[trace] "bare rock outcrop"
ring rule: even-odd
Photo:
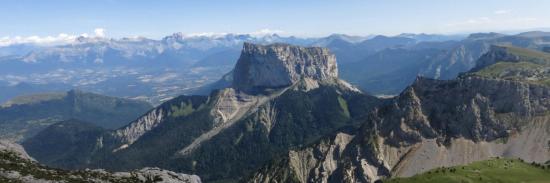
[[[346,144],[336,138],[291,152],[280,160],[269,164],[251,176],[248,182],[271,182],[275,181],[308,182],[332,182],[336,180],[344,182],[373,182],[385,177],[407,177],[439,167],[454,166],[497,157],[520,158],[528,162],[544,163],[550,159],[550,116],[547,111],[550,107],[550,88],[544,86],[515,81],[489,79],[477,77],[464,77],[459,79],[446,81],[423,78],[418,78],[416,82],[391,102],[373,111],[361,129],[346,138]],[[327,147],[337,147],[338,151],[332,150],[327,151]]]
[[[43,183],[76,182],[107,183],[113,182],[122,183],[140,183],[152,182],[159,183],[201,183],[201,179],[195,175],[189,175],[161,169],[159,168],[144,168],[128,172],[119,172],[113,173],[98,169],[89,169],[74,171],[50,168],[42,165],[30,157],[20,145],[5,141],[0,141],[0,181],[5,182]]]
[[[311,47],[301,47],[284,44],[276,44],[265,46],[249,43],[245,43],[240,57],[233,72],[233,87],[241,90],[250,91],[266,88],[277,88],[290,86],[298,82],[304,78],[306,78],[316,81],[331,81],[338,78],[338,71],[336,62],[336,58],[327,48]]]

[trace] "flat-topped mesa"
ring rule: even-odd
[[[248,43],[244,43],[243,50],[234,70],[233,87],[240,90],[247,91],[253,91],[268,88],[278,88],[292,85],[303,79],[313,80],[318,82],[335,81],[338,77],[338,73],[336,61],[336,57],[326,48],[314,47],[303,47],[284,44],[260,45]]]

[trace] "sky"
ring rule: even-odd
[[[176,32],[187,34],[232,33],[276,33],[288,35],[315,37],[338,33],[357,35],[371,35],[375,34],[394,35],[401,33],[427,33],[450,34],[477,32],[530,30],[550,27],[549,1],[537,0],[389,0],[212,0],[50,0],[2,0],[0,4],[0,41],[27,40],[55,40],[72,39],[76,36],[85,35],[102,37],[106,36],[115,38],[140,36],[152,38],[161,38]]]

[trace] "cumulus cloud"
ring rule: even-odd
[[[48,45],[54,45],[71,43],[75,41],[79,37],[90,37],[89,34],[85,33],[78,35],[73,35],[65,33],[61,33],[55,36],[35,36],[37,35],[29,36],[16,36],[12,37],[8,36],[2,37],[0,39],[0,46],[7,46],[15,44],[25,44]],[[101,28],[96,28],[94,31],[94,37],[102,38],[105,37],[105,29]]]
[[[94,31],[96,37],[105,37],[105,29],[103,28],[96,28]]]

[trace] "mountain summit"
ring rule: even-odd
[[[313,81],[323,82],[336,79],[338,76],[338,71],[336,62],[336,58],[327,48],[311,47],[303,47],[293,46],[286,44],[274,44],[266,46],[258,45],[249,43],[245,43],[243,47],[242,53],[235,67],[234,74],[233,86],[238,89],[247,90],[262,88],[275,88],[293,85],[303,79]]]

